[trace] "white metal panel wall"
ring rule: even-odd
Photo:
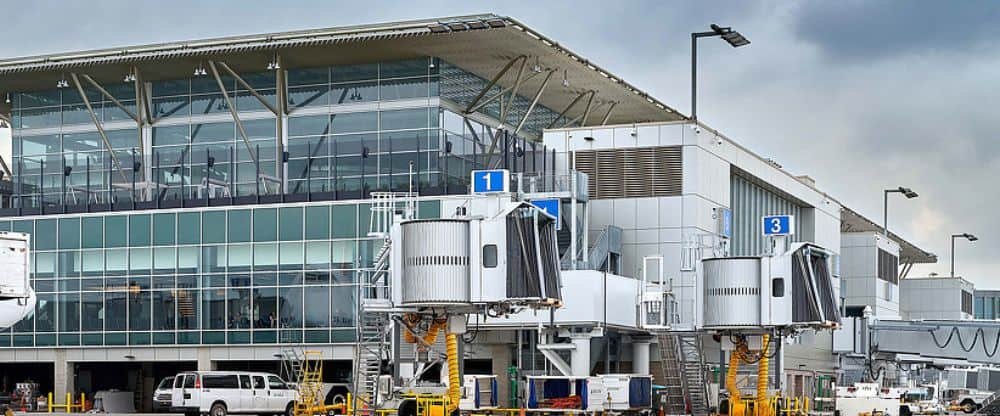
[[[731,242],[731,255],[738,256],[759,255],[766,252],[766,241],[762,234],[761,220],[763,216],[772,215],[792,215],[799,219],[802,215],[802,207],[796,203],[789,200],[752,182],[741,176],[733,174],[731,186],[731,199],[733,215],[733,234]],[[791,241],[800,241],[801,236],[795,235]]]

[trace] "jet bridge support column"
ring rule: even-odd
[[[650,374],[650,353],[651,337],[645,336],[632,336],[632,373],[641,375]]]

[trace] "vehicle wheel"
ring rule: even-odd
[[[966,400],[961,403],[962,411],[967,414],[970,414],[975,413],[977,407],[974,401],[970,400]]]
[[[294,411],[294,403],[289,403],[287,406],[283,415],[286,416],[294,416],[295,412]]]
[[[210,409],[209,416],[227,416],[227,410],[226,406],[222,403],[214,403]]]

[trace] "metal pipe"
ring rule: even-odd
[[[124,173],[119,160],[117,156],[114,152],[101,122],[94,111],[92,105],[83,88],[76,73],[71,73],[71,78],[87,109],[98,132],[109,155],[122,179],[126,183],[128,182],[128,178]]]
[[[546,88],[552,76],[557,71],[554,69],[550,69],[539,88],[536,92],[525,114],[520,121],[512,134],[517,135],[521,129],[526,123],[529,117],[538,103],[542,94]]]
[[[528,58],[524,55],[519,55],[508,62],[501,70],[480,92],[469,104],[465,112],[468,113],[472,112],[471,110],[502,77],[517,61],[522,59],[526,60]]]
[[[467,114],[472,113],[477,111],[483,107],[497,100],[502,98],[505,94],[513,90],[514,86],[506,87],[496,94],[479,102],[473,107],[462,113]],[[536,77],[539,73],[534,73],[524,78],[521,82],[522,86],[526,82]]]
[[[220,67],[231,75],[236,81],[262,104],[278,117],[281,113],[280,110],[267,101],[257,90],[252,87],[230,67],[224,62],[220,61],[216,62]],[[281,73],[281,68],[276,71]]]
[[[698,33],[692,33],[691,36],[691,120],[697,120],[697,116],[696,112],[697,108],[697,95],[696,91],[697,85],[697,45]]]
[[[261,174],[258,157],[249,140],[248,136],[235,107],[219,75],[216,65],[214,61],[209,60],[208,62],[211,70],[230,112],[248,152],[256,168],[256,176],[259,178]],[[264,188],[265,192],[270,192],[266,182]]]
[[[602,120],[601,124],[602,126],[607,125],[613,110],[617,104],[617,102],[612,102]]]
[[[99,84],[88,75],[82,74],[79,76],[89,83],[103,95],[112,102],[136,122],[140,122],[139,118],[136,114],[129,110],[117,99]]]

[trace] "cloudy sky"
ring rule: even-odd
[[[992,211],[1000,205],[997,174],[1000,170],[1000,122],[995,105],[1000,102],[1000,43],[995,39],[996,22],[1000,20],[1000,2],[978,1],[942,2],[901,0],[816,2],[646,1],[619,2],[597,1],[453,1],[419,0],[389,2],[305,1],[250,2],[233,0],[201,1],[92,0],[84,2],[38,0],[5,9],[5,42],[0,43],[0,56],[7,57],[220,36],[487,12],[512,16],[613,72],[683,112],[689,113],[689,32],[706,30],[710,23],[733,26],[752,40],[751,46],[734,50],[716,38],[703,40],[699,49],[699,118],[763,156],[774,159],[793,173],[813,176],[820,188],[872,219],[881,221],[882,189],[902,185],[914,188],[921,196],[911,201],[895,195],[890,201],[890,229],[940,256],[939,264],[915,269],[914,274],[949,274],[949,235],[968,231],[981,237],[978,243],[959,242],[957,271],[982,287],[1000,288],[991,253],[1000,252],[1000,216]]]

